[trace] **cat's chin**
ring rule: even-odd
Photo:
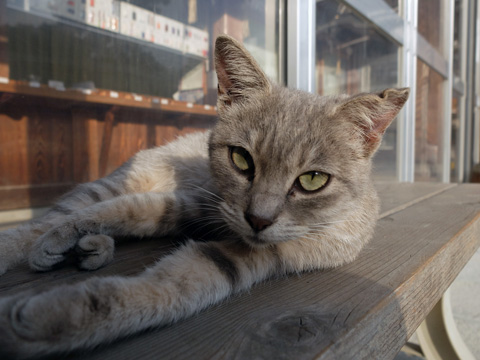
[[[243,236],[242,238],[244,242],[245,242],[252,247],[259,248],[264,248],[272,245],[276,243],[276,241],[272,241],[264,239],[261,237],[257,235],[252,235],[254,236],[247,235],[249,236]]]

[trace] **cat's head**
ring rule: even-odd
[[[225,201],[221,207],[222,214],[230,227],[251,245],[258,246],[304,238],[321,240],[325,237],[338,237],[336,241],[353,242],[365,242],[370,238],[378,213],[378,200],[372,185],[371,172],[371,158],[378,147],[384,132],[408,98],[409,89],[388,89],[378,94],[361,94],[354,96],[321,96],[278,86],[270,81],[242,45],[230,37],[222,36],[216,39],[215,62],[218,79],[218,122],[212,132],[209,146],[212,172],[221,195]]]

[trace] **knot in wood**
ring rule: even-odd
[[[264,324],[260,335],[267,337],[271,340],[290,346],[302,346],[327,340],[330,338],[330,329],[327,323],[318,316],[310,313],[299,313],[295,314],[288,314]]]

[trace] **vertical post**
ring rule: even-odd
[[[477,116],[477,107],[478,105],[476,96],[478,89],[477,83],[479,74],[477,64],[480,37],[477,36],[477,28],[478,6],[475,0],[467,1],[468,11],[468,23],[467,44],[466,73],[470,75],[466,77],[466,83],[465,92],[466,96],[465,107],[465,138],[464,151],[465,155],[464,160],[464,180],[470,181],[472,173],[472,166],[475,160],[473,155],[474,147],[474,126]]]
[[[471,150],[472,152],[471,165],[480,164],[480,20],[480,7],[477,1],[474,1],[474,6],[476,6],[475,13],[475,44],[474,67],[475,78],[474,83],[474,93],[472,105],[473,105],[472,132],[473,136]]]
[[[469,6],[470,0],[461,0],[460,28],[459,26],[460,34],[460,80],[464,85],[462,97],[458,105],[458,111],[460,122],[459,133],[457,137],[458,144],[457,165],[457,175],[456,173],[457,181],[461,183],[464,181],[465,161],[466,126],[467,113],[466,108],[468,101],[469,94],[468,87],[467,71],[468,67],[468,49],[469,43],[468,34],[470,25],[469,24]]]
[[[448,62],[448,76],[444,84],[444,121],[443,144],[443,167],[442,182],[446,183],[450,182],[451,164],[451,145],[452,111],[452,98],[453,76],[453,52],[454,30],[455,1],[445,1],[442,15],[445,26],[444,55]]]
[[[296,88],[311,92],[315,92],[315,49],[316,33],[315,29],[316,13],[316,0],[288,0],[287,7],[287,72],[287,85]]]
[[[278,13],[278,75],[278,82],[284,85],[287,85],[287,72],[286,67],[287,61],[286,57],[287,53],[286,48],[287,43],[286,38],[287,27],[286,10],[286,0],[281,0],[277,3],[279,4]]]
[[[406,182],[413,182],[415,172],[415,131],[416,109],[416,88],[417,66],[417,13],[418,4],[417,0],[406,0],[403,4],[403,10],[405,15],[403,57],[403,84],[411,89],[410,96],[408,101],[405,106],[402,117],[399,122],[399,142],[398,161],[399,167],[398,171],[399,177],[399,181]]]
[[[8,27],[7,18],[7,6],[6,1],[0,1],[0,82],[8,82],[9,76],[8,46],[8,34],[7,25]]]

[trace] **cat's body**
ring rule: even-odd
[[[271,84],[250,56],[237,42],[227,37],[219,37],[216,44],[216,67],[219,80],[218,123],[211,132],[188,135],[166,146],[141,152],[108,177],[80,186],[62,198],[45,217],[21,227],[0,234],[0,273],[28,258],[32,269],[43,271],[62,261],[69,252],[77,254],[81,268],[93,270],[108,263],[113,257],[115,237],[177,235],[186,231],[204,237],[202,242],[188,241],[139,276],[94,278],[78,284],[58,287],[38,294],[22,294],[0,300],[0,354],[18,357],[66,351],[81,347],[88,347],[148,328],[183,318],[269,277],[336,266],[352,261],[372,235],[378,211],[378,200],[370,177],[371,157],[380,143],[381,135],[408,98],[408,90],[387,90],[380,94],[364,94],[356,96],[320,97]]]

